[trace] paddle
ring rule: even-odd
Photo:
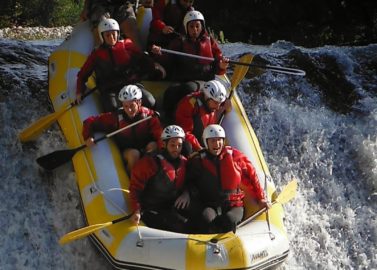
[[[243,79],[248,71],[249,68],[250,67],[241,65],[242,66],[236,66],[235,71],[234,69],[233,75],[231,79],[231,89],[229,93],[228,99],[232,99],[231,98],[235,90],[239,84]],[[251,54],[246,54],[240,58],[240,60],[246,63],[251,63],[253,59],[253,55]],[[225,116],[225,110],[221,115],[219,120],[219,124],[221,124]]]
[[[33,140],[56,121],[59,117],[72,108],[79,104],[75,101],[70,103],[67,107],[63,107],[58,110],[55,112],[43,117],[39,119],[35,122],[22,131],[20,132],[19,137],[20,141],[23,142],[27,142]],[[95,87],[87,92],[82,96],[82,100],[83,99],[93,93],[97,88]]]
[[[253,63],[235,61],[229,60],[230,64],[247,66],[250,67],[256,67],[266,69],[268,69],[275,72],[286,74],[301,76],[305,76],[306,75],[305,71],[298,69],[283,67],[267,65],[251,64]],[[197,55],[185,53],[178,51],[161,48],[162,53],[163,52],[194,58],[211,61],[215,61],[215,59],[210,57],[205,57]]]
[[[73,156],[79,151],[87,147],[87,146],[88,145],[84,144],[74,149],[60,150],[58,150],[44,156],[37,158],[37,163],[42,167],[47,170],[52,170],[62,165],[72,159]],[[107,139],[118,133],[141,123],[148,120],[154,116],[149,116],[145,118],[131,124],[115,131],[105,135],[99,138],[94,140],[94,143],[97,143],[105,139]]]
[[[85,227],[71,232],[61,237],[58,244],[62,245],[66,244],[75,240],[77,240],[87,236],[101,229],[105,228],[122,221],[129,219],[132,215],[133,214],[128,214],[130,215],[127,215],[112,221],[100,224],[96,224]]]
[[[272,205],[273,205],[277,203],[284,204],[286,203],[295,197],[297,192],[297,180],[294,179],[288,183],[274,201],[272,201]],[[247,224],[264,212],[267,211],[267,207],[264,207],[245,220],[241,222],[241,223],[237,225],[237,229]]]

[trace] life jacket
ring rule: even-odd
[[[178,62],[179,70],[175,69],[176,71],[174,75],[176,80],[181,81],[200,80],[207,81],[211,80],[215,78],[216,70],[216,63],[213,61],[206,60],[189,57],[176,57],[176,61]],[[196,55],[205,57],[214,58],[212,50],[212,40],[207,34],[203,34],[198,40],[194,41],[191,40],[186,37],[182,37],[179,41],[180,45],[172,45],[179,47],[174,49],[181,51],[184,53]]]
[[[125,130],[115,135],[115,140],[120,149],[133,148],[138,149],[142,149],[150,142],[155,140],[151,131],[151,119],[149,119]],[[122,107],[118,112],[118,124],[117,129],[119,129],[129,125],[133,123],[143,119],[153,114],[152,110],[145,107],[141,107],[139,114],[135,116],[132,120],[128,118]]]
[[[201,178],[196,180],[196,184],[202,201],[206,205],[216,208],[220,206],[223,207],[239,207],[243,205],[244,192],[240,189],[241,181],[241,171],[237,166],[233,159],[233,151],[231,147],[225,146],[221,154],[217,157],[211,157],[207,151],[202,151],[198,154],[201,161]]]
[[[105,88],[109,85],[113,85],[115,81],[116,82],[120,82],[120,84],[131,84],[139,81],[141,74],[141,67],[140,63],[138,64],[136,60],[140,58],[139,54],[132,49],[133,45],[130,40],[118,41],[114,46],[110,47],[103,45],[98,49],[96,61],[94,66],[94,70],[96,74],[96,82],[101,88]]]
[[[163,155],[159,154],[154,157],[155,161],[158,166],[157,172],[154,176],[149,179],[142,193],[140,201],[143,210],[159,209],[164,208],[171,208],[173,205],[183,185],[185,177],[186,171],[186,160],[182,155],[180,158],[179,165],[177,169],[169,162],[165,158]]]

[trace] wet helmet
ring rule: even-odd
[[[224,138],[225,140],[225,132],[223,128],[219,125],[215,124],[210,124],[212,125],[209,125],[204,129],[202,137],[203,138],[203,142],[206,148],[208,148],[207,139],[212,138]]]
[[[102,33],[108,31],[118,31],[118,35],[119,37],[120,29],[118,22],[115,20],[110,18],[106,18],[106,19],[101,20],[98,25],[98,29],[99,37],[102,44],[104,42],[103,38]]]
[[[185,14],[183,21],[184,28],[186,32],[188,34],[187,25],[190,21],[200,20],[202,23],[203,29],[204,31],[205,25],[205,20],[203,14],[201,12],[194,10],[195,11],[190,11]]]
[[[125,101],[140,100],[142,97],[142,92],[140,88],[138,86],[134,85],[127,85],[120,90],[118,97],[121,102]]]
[[[165,127],[161,135],[161,140],[167,140],[171,138],[180,138],[185,139],[185,133],[181,127],[176,125],[170,125],[166,127]]]
[[[226,97],[226,89],[224,85],[220,82],[216,80],[213,80],[206,82],[203,87],[203,91],[206,97],[214,100],[217,102],[221,103],[225,101]]]

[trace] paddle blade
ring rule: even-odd
[[[248,71],[249,67],[250,66],[241,65],[237,65],[234,70],[233,75],[231,79],[231,83],[232,89],[236,88],[243,79]],[[247,54],[243,56],[238,60],[241,62],[250,64],[251,63],[253,59],[253,55],[251,54]]]
[[[47,170],[52,170],[58,167],[71,160],[74,155],[77,151],[81,149],[82,148],[75,148],[77,149],[59,150],[51,153],[41,157],[37,158],[37,163],[43,168]]]
[[[298,180],[294,179],[288,183],[283,189],[276,199],[276,202],[283,204],[284,204],[292,199],[296,196],[297,190],[297,181]]]
[[[110,221],[110,222],[99,224],[92,225],[76,230],[69,233],[60,238],[59,243],[61,245],[63,245],[73,241],[76,240],[80,239],[89,235],[99,230],[109,226],[113,224],[114,223]]]
[[[42,132],[53,124],[67,109],[68,108],[64,108],[59,111],[50,114],[41,118],[19,133],[19,138],[21,142],[27,142],[36,139]]]
[[[272,201],[272,204],[281,203],[279,204],[284,204],[286,203],[295,197],[297,192],[297,181],[298,180],[294,179],[288,183],[283,189],[282,191],[274,201]],[[261,214],[268,210],[266,207],[264,207],[242,222],[236,226],[239,228],[247,224],[253,220]]]

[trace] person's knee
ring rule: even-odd
[[[135,164],[140,158],[140,152],[136,149],[128,149],[124,151],[123,156],[125,161],[126,161],[128,170],[130,173],[132,169]]]
[[[202,212],[202,217],[204,221],[204,222],[209,223],[213,222],[217,216],[217,214],[215,210],[216,209],[214,209],[210,207],[206,207]]]

